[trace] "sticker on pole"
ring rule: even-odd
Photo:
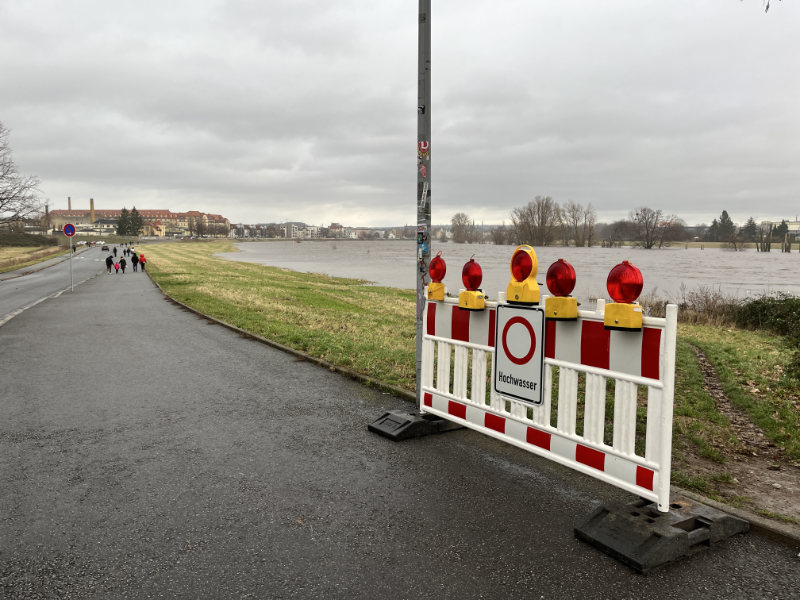
[[[493,383],[495,391],[499,394],[510,397],[535,405],[542,404],[543,341],[544,331],[544,311],[540,308],[499,305],[497,309],[495,338],[496,342],[495,359],[495,369]]]
[[[65,236],[70,237],[74,236],[76,231],[74,225],[70,223],[68,223],[64,225],[63,230]]]

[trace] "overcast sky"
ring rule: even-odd
[[[392,225],[416,223],[416,142],[418,1],[412,0],[0,0],[0,120],[6,127],[19,171],[40,177],[42,193],[52,208],[87,208],[92,196],[97,208],[196,210],[223,214],[234,223],[296,220],[318,225]],[[455,212],[465,212],[479,222],[499,223],[538,194],[594,206],[601,222],[625,217],[633,207],[648,206],[683,218],[688,224],[708,223],[726,209],[734,221],[796,218],[800,204],[800,1],[774,1],[765,15],[763,0],[621,1],[557,0],[432,0],[432,222],[447,223]]]

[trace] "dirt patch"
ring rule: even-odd
[[[696,448],[685,447],[674,461],[676,469],[690,477],[700,476],[709,481],[714,493],[730,504],[742,507],[761,514],[770,513],[793,519],[800,525],[800,464],[789,461],[781,449],[768,440],[763,431],[757,426],[740,410],[731,403],[723,391],[714,369],[701,350],[694,348],[705,381],[704,388],[714,400],[719,411],[728,418],[736,439],[731,443],[724,442],[714,443],[714,448],[724,456],[725,462],[719,463],[699,456]]]

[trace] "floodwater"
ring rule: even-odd
[[[607,274],[619,261],[628,260],[641,270],[644,281],[643,295],[678,302],[693,291],[711,291],[738,298],[753,297],[780,292],[800,296],[800,253],[759,253],[754,250],[701,249],[675,246],[668,248],[646,250],[639,248],[578,248],[551,247],[535,248],[539,265],[537,280],[546,295],[545,275],[550,264],[562,257],[574,266],[577,279],[573,295],[586,304],[597,297],[609,300],[606,285]],[[310,272],[369,280],[378,285],[412,289],[416,288],[416,245],[413,240],[381,241],[328,240],[281,241],[236,243],[240,252],[220,255],[226,259],[282,267],[299,272]],[[483,270],[482,289],[491,300],[496,300],[499,292],[504,292],[509,280],[509,263],[515,247],[506,246],[436,243],[431,247],[433,257],[440,249],[448,267],[444,282],[451,293],[456,294],[462,286],[460,270],[473,255]]]

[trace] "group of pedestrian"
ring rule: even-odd
[[[133,271],[137,272],[137,267],[141,267],[141,271],[145,272],[146,259],[144,254],[137,254],[133,246],[123,244],[122,256],[117,260],[118,249],[114,245],[113,252],[113,257],[110,253],[106,259],[107,274],[111,274],[113,268],[116,275],[121,271],[124,275],[128,263],[125,257],[129,255]]]

